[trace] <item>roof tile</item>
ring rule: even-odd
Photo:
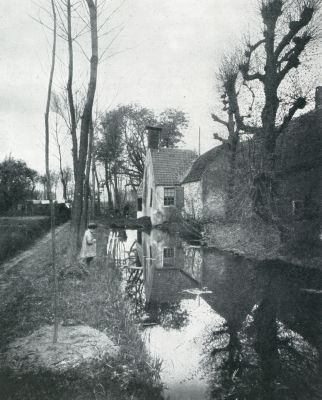
[[[184,172],[185,174],[196,158],[196,155],[194,151],[188,150],[168,148],[162,148],[157,150],[151,149],[151,153],[154,172],[155,182],[156,185],[180,185]]]

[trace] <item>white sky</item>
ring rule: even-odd
[[[216,90],[215,73],[223,51],[241,40],[242,32],[251,29],[251,21],[256,21],[254,14],[254,0],[125,0],[122,6],[113,18],[112,25],[117,26],[122,25],[124,28],[113,47],[122,52],[102,62],[99,66],[98,98],[100,111],[121,104],[138,103],[157,112],[169,107],[174,107],[184,111],[190,116],[190,125],[185,138],[186,148],[198,149],[198,127],[201,127],[201,148],[202,152],[215,145],[212,137],[215,127],[210,118],[210,113],[214,105]],[[43,29],[30,15],[36,16],[38,12],[37,5],[31,0],[0,0],[1,9],[0,22],[0,160],[10,153],[15,157],[23,159],[32,167],[40,171],[44,170],[43,140],[44,134],[44,112],[50,61],[49,57],[50,47]],[[43,4],[49,5],[49,0],[37,0]],[[61,66],[57,71],[57,77],[61,76]],[[118,0],[113,0],[114,6]]]

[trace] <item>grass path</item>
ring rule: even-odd
[[[18,268],[23,266],[24,264],[28,264],[37,254],[41,252],[46,248],[47,249],[50,244],[51,236],[51,232],[48,232],[39,239],[37,240],[35,244],[28,249],[21,252],[15,256],[4,262],[0,266],[0,289],[8,286],[8,282],[5,278],[9,271],[14,268]],[[56,236],[60,235],[60,232],[69,229],[69,223],[66,223],[56,228]]]
[[[109,229],[100,225],[97,231],[97,260],[91,267],[88,275],[59,273],[59,321],[61,325],[86,325],[105,333],[121,348],[120,356],[114,361],[100,366],[97,373],[81,371],[82,376],[28,376],[18,380],[11,372],[0,370],[0,393],[8,393],[7,397],[0,397],[6,400],[66,400],[117,400],[138,399],[147,400],[162,399],[160,383],[158,379],[160,366],[147,353],[130,310],[125,293],[121,292],[121,272],[112,264],[108,264],[105,253]],[[42,326],[53,324],[53,299],[52,292],[53,280],[50,262],[50,235],[46,234],[34,246],[0,266],[0,364],[1,367],[1,353],[5,353],[7,345],[15,339],[29,335]],[[68,223],[58,227],[56,240],[58,268],[59,272],[66,272],[70,227]],[[30,393],[30,397],[23,397],[26,392]]]

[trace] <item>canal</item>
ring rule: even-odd
[[[279,262],[255,262],[194,243],[187,243],[177,236],[153,229],[150,234],[134,231],[122,232],[122,245],[127,256],[123,256],[123,275],[126,292],[131,301],[134,315],[141,328],[142,335],[151,353],[162,360],[162,379],[165,386],[165,397],[172,400],[241,399],[322,399],[322,273],[316,270],[299,268]]]

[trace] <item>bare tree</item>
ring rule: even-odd
[[[98,43],[99,35],[113,38],[102,53],[102,55],[107,52],[120,32],[120,29],[111,29],[107,32],[102,32],[110,18],[117,9],[112,12],[105,21],[98,26],[98,17],[104,17],[106,1],[88,0],[81,1],[65,0],[56,0],[57,20],[57,36],[66,43],[66,51],[68,70],[67,83],[64,82],[64,76],[62,76],[63,85],[61,93],[53,99],[55,110],[62,118],[71,136],[74,177],[74,195],[72,211],[72,234],[70,258],[71,264],[75,264],[80,241],[82,222],[88,218],[83,213],[87,213],[88,207],[84,203],[84,193],[89,189],[86,180],[86,164],[90,169],[90,162],[88,164],[90,128],[94,98],[96,90],[97,72],[99,59],[98,54]],[[89,62],[89,82],[80,89],[74,88],[75,75],[78,71],[78,65],[74,58],[76,53],[74,47],[78,49],[82,55]],[[77,100],[77,95],[81,91],[81,101]],[[85,48],[90,42],[90,52]],[[50,28],[45,22],[39,21],[45,26]],[[65,66],[63,58],[61,66]]]
[[[72,170],[70,167],[66,166],[63,165],[63,160],[62,141],[60,137],[59,136],[59,132],[57,114],[58,110],[56,106],[55,107],[51,106],[52,110],[57,113],[56,114],[56,118],[55,129],[53,133],[53,137],[57,148],[58,156],[57,156],[59,164],[59,177],[61,184],[63,188],[63,198],[65,201],[68,200],[69,192],[69,184],[71,183],[72,177]],[[57,103],[57,99],[56,97],[56,101]]]
[[[86,99],[83,111],[80,134],[78,160],[75,181],[74,199],[73,203],[72,224],[73,235],[72,240],[73,257],[77,255],[81,226],[82,209],[84,182],[84,175],[88,149],[88,142],[91,120],[92,122],[92,110],[96,88],[98,61],[98,44],[97,21],[97,4],[92,0],[86,0],[89,12],[90,20],[91,44],[90,75],[88,86]]]
[[[90,174],[91,170],[92,162],[94,162],[93,157],[93,134],[94,136],[93,129],[93,124],[91,121],[90,129],[88,147],[87,159],[85,175],[84,188],[84,202],[83,206],[84,208],[82,214],[82,230],[86,229],[87,223],[88,223],[89,197],[91,193],[90,186]]]
[[[224,106],[223,110],[228,116],[222,118],[215,113],[212,113],[212,117],[213,121],[223,126],[228,133],[227,139],[218,133],[214,133],[214,139],[219,140],[227,149],[229,153],[229,167],[227,185],[227,196],[226,217],[230,220],[233,216],[234,181],[235,177],[236,161],[237,150],[240,139],[240,131],[236,123],[236,102],[238,104],[238,96],[241,89],[237,89],[237,85],[239,74],[240,53],[236,51],[229,56],[225,56],[222,60],[217,78],[219,82],[220,88],[222,93],[221,98]]]
[[[283,134],[297,111],[303,109],[307,103],[306,98],[301,95],[295,97],[290,107],[281,107],[281,93],[286,90],[285,85],[290,72],[296,70],[300,65],[306,51],[315,38],[316,32],[314,28],[314,17],[318,15],[319,0],[300,0],[296,2],[285,0],[260,0],[260,14],[263,25],[263,36],[253,44],[249,40],[246,45],[245,58],[238,66],[247,85],[257,85],[257,90],[263,89],[263,105],[260,117],[260,125],[253,125],[245,122],[245,118],[241,114],[237,98],[233,95],[232,100],[236,125],[239,131],[253,134],[259,148],[259,155],[258,170],[254,180],[253,203],[255,212],[265,220],[274,220],[274,191],[276,160],[276,146],[278,138]]]
[[[78,168],[77,161],[78,163],[78,149],[77,126],[77,111],[74,102],[73,86],[74,66],[73,41],[72,34],[71,11],[71,1],[67,0],[66,4],[67,14],[67,31],[68,53],[68,74],[67,89],[70,123],[70,132],[72,139],[72,153],[73,157],[74,177],[76,183],[76,176]]]
[[[53,39],[51,61],[51,66],[49,78],[47,97],[45,116],[45,161],[46,167],[47,189],[47,195],[50,203],[51,217],[51,261],[53,270],[54,282],[54,326],[53,343],[56,343],[58,338],[58,283],[56,267],[56,253],[55,230],[55,210],[52,196],[50,168],[49,161],[49,138],[50,134],[49,125],[49,117],[52,88],[54,72],[55,68],[56,52],[57,25],[56,8],[54,0],[51,0],[52,13],[53,17]]]

